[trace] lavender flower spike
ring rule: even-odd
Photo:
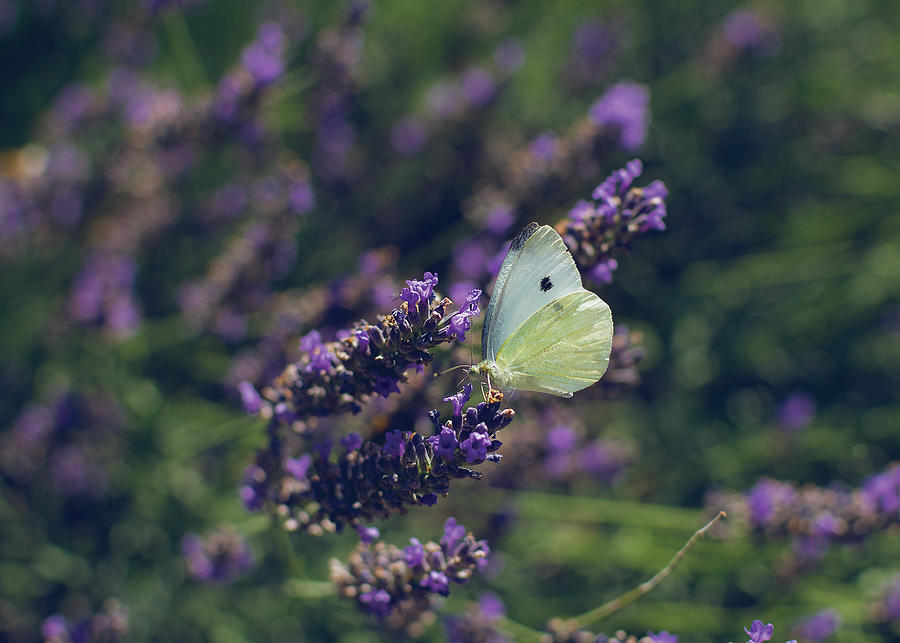
[[[633,240],[651,231],[660,231],[665,229],[664,219],[667,214],[665,201],[668,192],[663,183],[656,181],[642,188],[633,185],[644,170],[640,159],[633,159],[624,168],[611,173],[592,193],[593,201],[581,201],[570,211],[568,219],[564,221],[565,230],[563,236],[580,270],[589,273],[595,281],[609,283],[618,264],[612,255],[623,250],[630,250]]]
[[[285,441],[275,435],[269,449],[258,452],[257,463],[247,468],[241,494],[246,506],[253,511],[268,505],[284,518],[287,529],[303,529],[312,533],[336,530],[348,525],[357,529],[377,518],[386,518],[394,513],[405,513],[410,506],[435,504],[439,496],[448,494],[453,479],[469,478],[480,479],[482,474],[468,466],[501,459],[496,452],[502,445],[495,434],[510,423],[515,415],[513,409],[501,409],[504,394],[492,389],[486,401],[466,408],[441,425],[437,423],[438,411],[428,413],[436,425],[436,435],[425,438],[417,432],[395,430],[387,433],[383,444],[367,440],[358,448],[337,453],[337,461],[331,461],[327,452],[295,455],[286,452]]]
[[[645,142],[649,120],[649,91],[646,86],[631,82],[622,82],[613,86],[593,104],[589,111],[590,118],[599,126],[615,127],[620,129],[620,143],[623,148],[630,151],[638,149]]]
[[[486,541],[478,541],[452,518],[455,536],[458,529],[463,533],[449,542],[442,538],[440,543],[428,542],[423,545],[413,538],[405,549],[379,542],[372,546],[360,543],[351,555],[346,565],[336,560],[331,560],[331,578],[337,585],[341,595],[355,600],[360,609],[379,619],[390,629],[411,631],[433,612],[435,595],[448,596],[451,583],[465,584],[476,571],[485,566],[489,550]]]
[[[406,383],[406,370],[429,363],[434,358],[429,351],[440,344],[463,340],[471,325],[470,318],[479,314],[478,301],[480,291],[472,290],[458,311],[448,315],[448,309],[453,303],[449,298],[437,299],[435,288],[438,283],[438,275],[426,272],[422,280],[410,280],[400,294],[403,303],[388,315],[380,316],[374,325],[361,320],[338,341],[324,342],[316,330],[304,336],[301,344],[304,354],[297,363],[289,365],[265,392],[266,402],[260,412],[269,417],[277,405],[283,405],[281,415],[285,424],[342,412],[358,412],[370,396],[378,394],[386,397],[393,392],[399,392],[399,383]]]

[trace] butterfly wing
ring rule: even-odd
[[[500,347],[520,325],[545,306],[555,300],[583,289],[580,275],[572,257],[559,234],[550,226],[541,226],[531,223],[514,240],[499,272],[487,311],[482,336],[482,357],[487,360],[496,360]]]
[[[541,392],[567,397],[599,380],[607,369],[612,346],[613,324],[609,306],[593,293],[582,289],[555,300],[536,311],[509,336],[499,349],[496,359],[497,367],[508,375],[508,385],[514,389]]]

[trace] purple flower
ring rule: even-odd
[[[242,62],[244,66],[257,83],[261,85],[269,85],[284,73],[284,64],[283,57],[286,39],[284,33],[278,25],[272,22],[267,22],[260,26],[255,40],[243,51]]]
[[[487,450],[491,445],[491,438],[484,423],[479,423],[469,436],[460,442],[460,448],[465,455],[467,462],[472,463],[483,461],[487,456]]]
[[[552,132],[544,132],[536,137],[530,144],[530,151],[532,156],[537,160],[547,162],[552,161],[556,155],[558,148],[558,137]]]
[[[446,575],[442,571],[432,570],[420,581],[420,585],[432,592],[440,594],[445,596],[449,595],[449,581]]]
[[[762,55],[774,55],[781,47],[780,36],[776,28],[757,11],[752,9],[736,9],[727,15],[721,26],[722,33],[727,41],[735,48],[746,51],[755,51]]]
[[[385,398],[389,397],[393,393],[399,393],[400,390],[397,378],[387,375],[376,374],[373,387],[373,391],[377,394]]]
[[[61,614],[54,614],[44,620],[41,630],[42,635],[45,640],[54,641],[64,641],[69,639],[69,632],[67,620]]]
[[[770,623],[764,625],[762,621],[758,620],[754,620],[751,625],[750,628],[744,627],[744,630],[750,638],[747,643],[763,643],[770,640],[774,631],[774,626]]]
[[[572,207],[568,213],[568,217],[574,222],[581,223],[586,219],[596,215],[597,210],[594,204],[585,200],[580,200]]]
[[[835,610],[831,609],[826,609],[812,616],[795,626],[794,631],[798,637],[806,641],[817,643],[824,641],[830,637],[841,625],[841,618]]]
[[[575,31],[573,46],[573,53],[580,62],[588,63],[592,66],[602,66],[613,49],[614,43],[610,29],[606,24],[598,20],[591,20],[579,26]]]
[[[406,446],[406,441],[403,432],[398,430],[393,430],[385,434],[385,442],[383,448],[383,452],[388,455],[398,458],[402,457],[405,452]]]
[[[198,581],[209,583],[229,583],[251,570],[255,563],[253,553],[245,538],[230,527],[225,526],[202,537],[192,533],[186,535],[182,540],[182,553],[190,574]]]
[[[452,415],[460,417],[463,405],[469,400],[473,390],[473,386],[470,382],[463,386],[463,389],[456,394],[442,399],[443,401],[452,403],[454,410]]]
[[[797,497],[796,490],[789,484],[766,478],[759,481],[750,491],[747,498],[747,505],[750,513],[749,518],[752,527],[764,527],[773,520],[778,512],[790,507]]]
[[[245,412],[251,415],[256,415],[260,410],[262,406],[262,399],[259,394],[250,382],[243,381],[238,384],[238,389],[241,396],[242,405]]]
[[[391,130],[391,143],[395,150],[402,155],[407,156],[414,154],[420,150],[424,145],[427,139],[427,133],[422,122],[414,118],[406,118],[395,123]]]
[[[470,104],[477,106],[482,106],[486,104],[493,98],[495,91],[495,83],[493,77],[486,70],[479,68],[471,68],[464,71],[460,79],[460,86],[463,94]]]
[[[304,480],[307,478],[308,472],[312,464],[312,455],[305,453],[296,458],[288,458],[285,463],[285,471],[298,480]]]
[[[376,527],[372,527],[361,525],[357,525],[356,530],[362,542],[366,544],[372,543],[380,537],[380,532]]]
[[[549,450],[555,452],[570,452],[575,446],[577,442],[577,434],[571,427],[565,426],[557,426],[548,431],[546,439],[546,443]]]
[[[440,434],[436,436],[432,436],[432,443],[435,454],[442,457],[448,461],[454,461],[456,450],[458,446],[458,442],[455,431],[451,428],[447,427],[442,427]]]
[[[616,127],[620,129],[620,145],[627,150],[634,150],[640,147],[645,142],[649,120],[649,89],[644,85],[631,82],[622,82],[613,86],[590,107],[589,114],[594,123],[600,126]]]
[[[383,589],[373,589],[368,592],[361,594],[359,599],[361,603],[367,605],[370,613],[375,616],[382,617],[386,616],[390,611],[390,607],[391,597],[389,593]]]
[[[652,643],[678,643],[678,636],[670,633],[666,631],[661,631],[655,634],[648,631],[647,637],[651,640]]]
[[[425,559],[425,550],[419,539],[412,537],[414,538],[410,538],[410,544],[404,548],[406,564],[411,567],[418,567],[422,565]]]
[[[582,470],[589,474],[601,479],[608,484],[612,484],[628,466],[630,458],[627,447],[613,441],[598,439],[583,448],[579,457],[579,463]]]
[[[458,542],[465,538],[466,534],[466,530],[464,526],[458,523],[453,516],[447,518],[444,525],[444,534],[441,538],[440,543],[446,552],[452,552],[455,548]]]
[[[300,340],[300,348],[307,354],[309,361],[305,368],[309,372],[318,372],[330,370],[335,361],[335,357],[329,350],[327,346],[322,340],[321,334],[316,330],[312,330]]]
[[[359,450],[363,443],[363,440],[361,436],[358,432],[351,432],[340,439],[340,443],[349,451]]]
[[[411,309],[420,302],[430,302],[434,295],[434,289],[438,283],[438,277],[437,273],[425,272],[422,280],[406,280],[407,287],[401,290],[400,298],[408,303]]]
[[[807,427],[812,421],[816,413],[816,405],[814,399],[806,393],[794,393],[784,400],[779,406],[777,412],[777,421],[779,426],[784,430],[788,432],[793,432],[801,430]]]
[[[618,267],[617,259],[609,258],[597,264],[592,270],[590,274],[594,281],[598,283],[604,283],[608,284],[612,282],[613,278],[613,273]]]
[[[451,315],[449,323],[449,331],[451,335],[456,335],[458,341],[463,342],[467,331],[471,329],[471,317],[476,317],[480,315],[480,310],[478,305],[478,301],[482,293],[480,289],[473,289],[466,295],[466,299],[457,312]]]

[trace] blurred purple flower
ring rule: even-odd
[[[392,128],[390,137],[393,148],[400,154],[406,156],[412,155],[421,150],[427,139],[427,133],[425,127],[421,121],[415,118],[409,117],[396,122]]]
[[[463,94],[468,102],[473,105],[479,107],[488,103],[493,97],[495,93],[495,82],[491,74],[487,70],[480,68],[474,67],[466,70],[462,73],[460,80],[460,86]]]
[[[631,151],[642,146],[646,138],[649,121],[649,89],[644,85],[631,82],[620,82],[609,89],[590,107],[589,114],[596,125],[601,126],[615,127],[620,129],[620,143],[623,149]]]
[[[185,536],[182,540],[182,552],[190,573],[196,580],[207,583],[228,583],[232,582],[252,569],[255,563],[253,554],[247,541],[230,526],[224,526],[202,537],[192,533]]]
[[[828,639],[841,626],[841,619],[838,613],[832,609],[826,609],[802,621],[793,628],[794,633],[801,639],[813,643],[820,643]]]
[[[754,620],[749,629],[746,626],[744,629],[747,635],[750,636],[748,643],[763,643],[770,640],[773,634],[774,630],[773,624],[764,624],[759,620]]]
[[[788,397],[779,405],[776,416],[779,427],[788,432],[792,432],[799,431],[806,428],[811,423],[815,416],[816,412],[816,404],[813,398],[805,393],[799,392],[792,394]]]
[[[678,643],[678,636],[670,633],[667,631],[661,631],[658,633],[648,632],[647,636],[651,639],[651,643]]]
[[[754,51],[762,55],[773,55],[779,51],[781,44],[779,33],[773,24],[755,9],[736,9],[727,15],[722,24],[721,31],[727,41],[735,48],[746,51]]]
[[[242,61],[245,68],[259,85],[269,85],[284,73],[284,63],[283,59],[286,42],[286,38],[279,25],[271,22],[260,24],[255,40],[242,52]]]

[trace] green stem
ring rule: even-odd
[[[333,583],[326,581],[314,581],[305,579],[291,578],[286,580],[283,586],[283,591],[290,596],[298,598],[309,599],[318,599],[325,598],[337,595],[337,588]]]
[[[519,642],[530,641],[539,641],[544,633],[506,617],[502,617],[499,621],[501,629],[505,630],[512,634],[512,639]]]
[[[675,555],[666,567],[661,570],[648,580],[618,597],[573,619],[580,628],[586,628],[628,605],[635,600],[655,589],[658,585],[670,575],[685,556],[695,544],[713,525],[726,516],[725,511],[720,511],[712,520],[695,532],[687,542]]]
[[[203,66],[202,61],[183,14],[180,10],[167,13],[164,18],[164,24],[179,66],[182,70],[185,82],[188,87],[193,88],[209,84],[208,76]]]
[[[288,534],[280,523],[277,517],[273,515],[271,531],[277,547],[287,566],[288,570],[292,576],[301,577],[305,575],[305,566],[300,558],[296,554],[292,545]]]

